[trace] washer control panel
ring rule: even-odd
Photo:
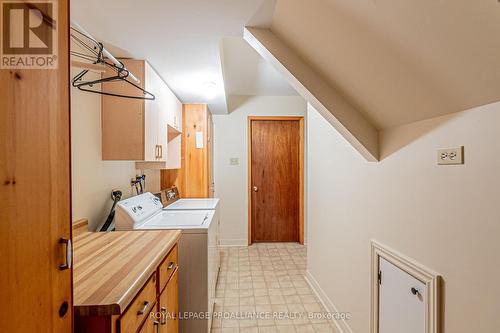
[[[142,222],[156,213],[161,210],[163,206],[160,199],[151,193],[149,192],[126,199],[118,202],[116,209],[115,223],[117,230],[133,229],[133,226]]]

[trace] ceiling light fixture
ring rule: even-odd
[[[212,81],[208,81],[210,82],[205,82],[203,85],[203,92],[204,96],[208,99],[212,99],[216,97],[217,95],[217,85]]]

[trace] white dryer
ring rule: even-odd
[[[219,210],[219,198],[180,198],[180,196],[177,187],[174,186],[159,193],[156,195],[161,199],[166,210]]]

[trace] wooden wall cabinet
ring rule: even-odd
[[[169,165],[175,165],[180,159],[180,149],[169,143],[182,132],[180,116],[182,105],[166,84],[150,65],[145,60],[125,59],[120,59],[125,65],[140,81],[139,85],[156,96],[154,100],[133,99],[106,95],[102,95],[102,160],[128,160],[152,162],[162,162],[167,168],[167,157],[171,149],[174,156],[168,157]],[[117,94],[140,96],[142,92],[136,88],[124,82],[110,82],[102,84],[102,91]],[[180,142],[174,143],[180,146]]]
[[[161,175],[161,189],[165,189],[175,185],[179,188],[180,196],[184,198],[200,198],[213,197],[214,193],[213,162],[213,125],[212,116],[206,104],[183,104],[182,121],[181,170],[162,170]]]

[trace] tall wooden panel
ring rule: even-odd
[[[181,168],[177,170],[161,170],[161,188],[165,189],[173,186],[177,186],[181,197],[186,198],[202,198],[213,197],[214,190],[213,171],[213,127],[212,116],[208,109],[206,104],[183,104],[183,124],[181,148]]]
[[[197,198],[208,197],[208,171],[207,167],[208,163],[207,156],[207,132],[208,128],[207,124],[208,110],[206,104],[186,104],[184,107],[184,120],[183,118],[184,129],[183,133],[185,141],[184,170],[185,183],[184,190],[184,197],[189,198]],[[197,148],[196,135],[201,136],[201,142],[198,142]]]
[[[72,269],[59,270],[59,266],[65,262],[65,246],[59,242],[61,238],[71,239],[70,192],[70,162],[69,39],[69,2],[61,0],[53,3],[59,9],[56,21],[58,32],[58,69],[0,69],[0,201],[2,206],[0,212],[0,332],[72,332]],[[51,24],[49,19],[45,24]]]

